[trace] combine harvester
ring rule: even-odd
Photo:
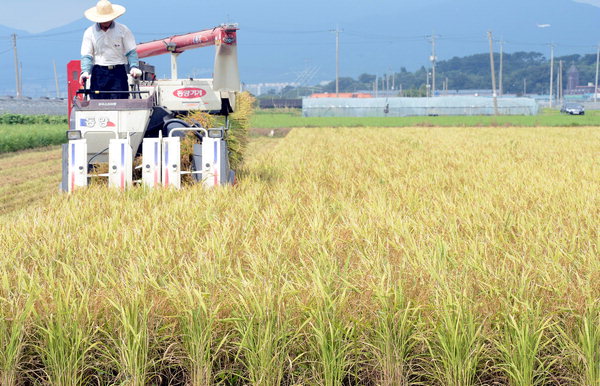
[[[229,159],[226,138],[229,125],[228,115],[235,110],[235,93],[241,90],[237,58],[236,25],[223,25],[211,29],[140,44],[137,48],[139,59],[164,54],[171,54],[171,79],[156,79],[154,67],[140,61],[140,68],[143,73],[139,81],[130,81],[129,99],[89,99],[90,92],[79,83],[80,61],[75,60],[68,63],[69,117],[68,143],[62,146],[62,191],[69,192],[88,185],[90,171],[94,164],[108,163],[108,173],[95,175],[108,178],[108,186],[124,190],[139,183],[150,188],[162,186],[180,188],[182,174],[192,174],[192,180],[208,188],[221,185],[234,183],[235,173],[229,167]],[[216,45],[213,79],[178,79],[177,57],[185,50]],[[225,127],[205,128],[197,123],[191,124],[178,118],[193,111],[201,111],[225,116]],[[194,145],[191,170],[181,170],[180,140],[190,131],[196,135],[200,143]],[[134,157],[142,155],[141,180],[133,181]]]

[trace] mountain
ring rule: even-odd
[[[495,50],[499,50],[499,40],[504,41],[504,52],[535,51],[550,55],[550,43],[555,43],[555,55],[594,53],[598,42],[597,36],[600,8],[587,3],[568,0],[505,0],[501,2],[488,0],[423,0],[415,1],[373,0],[369,2],[353,0],[286,2],[254,2],[231,0],[227,3],[178,0],[150,3],[146,0],[121,0],[129,11],[119,20],[131,28],[138,41],[148,41],[179,33],[192,32],[230,21],[239,23],[240,30],[238,34],[240,69],[244,83],[304,81],[311,84],[335,78],[335,28],[340,28],[340,75],[356,77],[362,73],[383,73],[398,70],[402,67],[412,70],[428,65],[432,47],[430,36],[434,34],[437,60],[489,52],[487,31],[493,31]],[[82,32],[91,22],[83,19],[40,34],[29,34],[0,26],[0,38],[6,38],[5,50],[0,44],[0,68],[9,70],[0,72],[0,95],[14,94],[14,65],[9,35],[18,33],[18,50],[23,69],[24,94],[34,96],[55,94],[53,62],[57,65],[60,84],[64,91],[66,62],[78,58]],[[201,77],[211,76],[214,50],[209,48],[186,52],[180,56],[180,74]],[[160,77],[169,73],[169,57],[148,58],[157,67]]]
[[[20,35],[29,35],[29,33],[23,30],[13,29],[12,28],[0,25],[0,38],[4,38],[8,37],[13,34],[16,33]]]

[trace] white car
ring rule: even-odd
[[[560,112],[565,114],[576,115],[584,115],[585,113],[584,107],[582,105],[575,103],[567,103],[561,108]]]

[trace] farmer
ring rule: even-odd
[[[135,39],[132,33],[125,25],[113,21],[126,12],[125,7],[111,3],[107,0],[100,0],[95,7],[88,9],[84,14],[86,18],[96,23],[88,28],[84,33],[81,49],[81,70],[80,81],[83,85],[90,77],[90,91],[129,91],[127,72],[134,78],[140,77],[143,73],[139,68]],[[111,94],[91,94],[91,98],[100,99],[125,99],[129,98],[129,93],[113,93]]]

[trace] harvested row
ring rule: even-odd
[[[136,189],[121,194],[98,187],[69,196],[54,196],[46,207],[4,216],[0,225],[0,345],[8,348],[0,358],[0,383],[39,382],[54,384],[216,384],[428,384],[451,385],[490,384],[596,384],[600,377],[599,232],[597,223],[600,213],[600,135],[595,128],[425,128],[373,129],[295,129],[282,139],[253,142],[264,149],[251,148],[237,186],[207,191],[195,186],[177,192]]]
[[[61,175],[61,154],[59,146],[11,153],[0,156],[0,198],[0,215],[19,209],[33,206],[37,206],[58,192]]]

